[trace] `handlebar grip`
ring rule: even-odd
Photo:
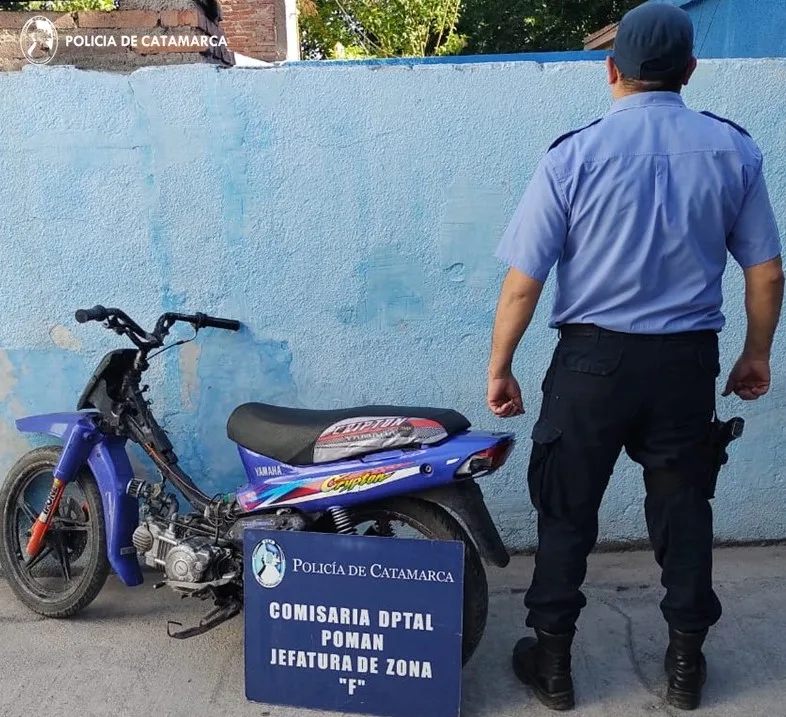
[[[75,312],[75,318],[78,323],[85,323],[91,321],[102,321],[106,319],[108,315],[107,309],[102,306],[98,305],[90,309],[80,309]]]
[[[235,320],[221,318],[204,315],[200,315],[200,325],[203,327],[208,327],[225,330],[236,331],[240,329],[241,325],[239,321]]]

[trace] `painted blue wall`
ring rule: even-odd
[[[782,0],[652,0],[656,2],[669,2],[681,6],[691,15],[696,31],[696,48],[699,58],[739,58],[786,57],[786,2]]]
[[[240,319],[248,326],[239,335],[204,331],[196,344],[164,354],[151,376],[156,408],[195,477],[208,492],[232,489],[243,477],[234,447],[225,437],[225,419],[235,405],[247,399],[323,408],[377,402],[447,405],[463,410],[480,429],[514,428],[523,438],[508,469],[484,484],[490,505],[510,547],[531,546],[536,529],[524,482],[529,433],[539,400],[539,385],[556,337],[544,326],[551,285],[516,362],[529,413],[509,423],[493,420],[484,404],[487,347],[502,269],[491,254],[541,154],[556,136],[603,113],[610,102],[601,63],[482,63],[445,64],[291,66],[274,69],[217,71],[207,67],[149,68],[125,76],[51,67],[0,75],[0,176],[4,177],[0,213],[0,286],[3,302],[0,341],[0,471],[29,446],[12,428],[18,415],[70,409],[94,365],[119,340],[96,325],[76,325],[73,309],[98,303],[120,306],[147,326],[164,310],[202,311]],[[747,433],[722,481],[716,505],[718,536],[729,539],[785,538],[786,348],[780,337],[775,350],[773,392],[755,405],[725,398],[722,413],[739,412],[748,419]],[[750,129],[768,156],[767,174],[779,217],[786,217],[786,69],[784,61],[722,61],[703,63],[686,96],[691,105],[730,116]],[[620,463],[603,508],[602,540],[627,540],[645,537],[640,476],[627,460]],[[731,268],[727,280],[728,329],[722,337],[724,370],[729,368],[743,341],[744,319],[740,272]]]

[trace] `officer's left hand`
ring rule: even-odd
[[[771,377],[769,360],[752,358],[743,355],[733,367],[722,395],[727,396],[733,393],[743,400],[755,400],[767,393],[770,387]]]

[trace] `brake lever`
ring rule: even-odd
[[[171,318],[168,314],[164,314],[159,318],[153,331],[153,338],[158,341],[159,345],[163,346],[166,337],[168,336],[169,332],[176,322],[175,320]]]
[[[144,336],[139,336],[135,330],[135,326],[130,325],[122,316],[112,315],[106,319],[105,325],[119,335],[128,337],[131,342],[139,349],[146,349],[146,344],[151,342],[151,337],[143,330]]]
[[[125,328],[121,321],[117,317],[113,315],[108,315],[103,324],[103,326],[108,329],[113,331],[119,335],[126,333]]]

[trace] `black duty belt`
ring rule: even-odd
[[[622,332],[606,329],[593,324],[564,324],[557,327],[561,337],[590,337],[595,338],[603,336],[628,338],[638,340],[667,341],[681,341],[713,338],[717,336],[717,332],[713,330],[699,330],[660,334],[643,334]]]

